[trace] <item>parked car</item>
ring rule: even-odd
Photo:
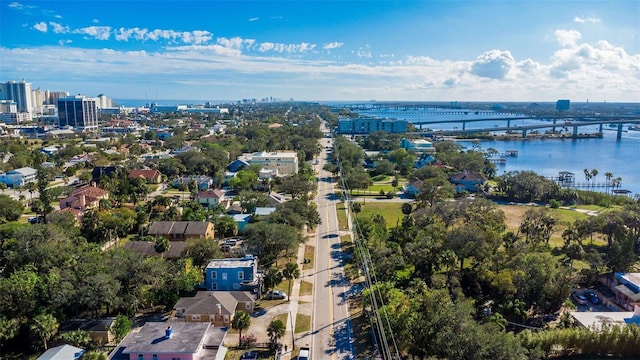
[[[232,239],[234,238],[225,240],[224,244],[226,245],[235,246],[237,243],[237,239]]]
[[[300,360],[309,360],[310,358],[310,349],[308,346],[304,346],[300,348],[297,359]]]
[[[585,294],[586,296],[592,304],[596,305],[601,303],[601,301],[597,294],[593,291],[592,290],[588,290]]]
[[[572,298],[580,305],[586,305],[588,300],[587,299],[585,296],[576,292],[573,292],[572,294]]]
[[[271,291],[267,293],[266,293],[265,297],[270,300],[280,299],[284,299],[286,298],[286,294],[284,292],[280,291]]]

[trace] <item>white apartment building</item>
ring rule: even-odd
[[[33,107],[31,83],[28,83],[23,80],[19,82],[11,81],[4,83],[0,83],[0,100],[12,100],[16,102],[18,112],[25,112],[31,114],[33,110]]]
[[[245,161],[251,165],[258,164],[264,169],[277,171],[277,175],[282,176],[286,176],[296,174],[298,173],[299,165],[297,154],[295,151],[279,151],[275,152],[263,152],[247,153],[242,155],[237,159]]]
[[[30,121],[32,118],[30,113],[24,112],[18,112],[17,105],[16,101],[10,100],[0,100],[0,121],[6,124],[11,125],[17,125],[26,122]]]

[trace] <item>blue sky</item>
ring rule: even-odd
[[[24,79],[39,88],[94,96],[103,93],[113,98],[227,100],[271,97],[302,100],[523,101],[554,101],[562,97],[577,101],[640,102],[640,1],[281,1],[0,1],[0,81]]]

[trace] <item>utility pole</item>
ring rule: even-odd
[[[292,343],[292,352],[295,348],[295,330],[293,322],[293,317],[292,319],[291,311],[289,311],[289,317],[291,325]]]

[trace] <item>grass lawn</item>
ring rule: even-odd
[[[341,202],[336,205],[337,214],[339,226],[340,230],[348,230],[348,223],[346,214],[346,210],[345,203]]]
[[[313,269],[314,265],[314,263],[315,247],[313,246],[305,245],[305,249],[304,256],[305,259],[310,259],[310,262],[303,264],[302,269],[305,270],[309,269]]]
[[[300,283],[300,287],[299,296],[310,295],[313,293],[313,284],[309,282],[305,281],[301,281]]]
[[[577,211],[566,209],[548,209],[553,213],[555,218],[560,222],[567,223],[572,223],[577,220],[581,219],[585,219],[589,217],[589,215]]]
[[[562,234],[568,225],[580,219],[585,219],[590,216],[577,211],[566,209],[549,209],[557,221],[550,239],[549,244],[551,248],[560,248],[565,244],[562,238]],[[497,205],[505,214],[506,231],[510,231],[517,233],[521,222],[527,210],[534,208],[530,206],[510,205]],[[606,239],[598,234],[593,237],[593,245],[600,246],[606,245]],[[582,242],[584,246],[591,244],[591,239],[586,239]],[[573,266],[580,269],[583,265],[576,261]],[[607,208],[589,206],[589,210],[603,209]]]
[[[360,358],[373,358],[371,338],[371,325],[369,320],[362,307],[363,300],[361,299],[349,299],[349,310],[351,323],[355,338],[354,341],[356,352]]]
[[[294,332],[296,333],[300,333],[310,331],[311,327],[311,316],[299,313],[298,312],[296,319],[295,328]]]
[[[285,279],[277,285],[275,286],[274,290],[276,290],[284,292],[286,295],[288,292],[288,287],[289,281]],[[293,286],[293,281],[292,284]]]
[[[376,202],[362,202],[362,211],[358,214],[358,218],[371,218],[372,215],[376,214],[380,214],[384,217],[386,222],[387,228],[392,228],[396,226],[403,216],[401,209],[402,207],[402,203]]]
[[[281,320],[286,326],[288,319],[288,313],[282,313],[284,314],[280,314],[273,317],[272,321],[279,320]]]
[[[374,194],[378,195],[382,189],[385,193],[390,192],[394,192],[398,190],[390,184],[374,184],[368,188],[367,189],[367,190],[362,192],[369,194]],[[359,191],[355,191],[358,192],[359,194]]]
[[[346,278],[351,282],[355,281],[359,276],[357,265],[353,257],[354,251],[354,244],[352,240],[350,235],[341,236],[341,246],[345,261],[344,262],[344,270]]]
[[[246,351],[257,351],[258,355],[257,359],[273,359],[274,355],[273,351],[263,349],[251,348],[247,349],[234,347],[235,348],[229,348],[225,356],[225,360],[236,360],[241,359],[242,354]]]
[[[262,299],[258,299],[260,300],[256,300],[255,305],[256,308],[267,309],[277,305],[284,303],[288,302],[287,301],[286,299],[270,300]]]
[[[377,175],[371,178],[375,182],[389,182],[391,178],[389,175],[385,175],[381,174],[383,175]]]

